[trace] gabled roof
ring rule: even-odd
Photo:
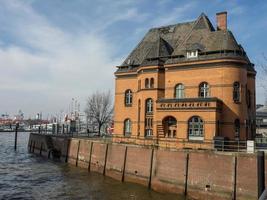
[[[195,21],[182,23],[150,29],[145,36],[137,46],[124,61],[121,66],[131,66],[131,70],[134,67],[152,65],[158,65],[166,63],[170,63],[179,62],[179,58],[186,56],[186,51],[191,50],[197,50],[201,53],[206,54],[210,52],[219,52],[228,51],[241,52],[240,56],[242,56],[249,61],[241,45],[237,43],[232,33],[228,30],[215,30],[212,24],[206,15],[203,12]]]
[[[185,36],[187,32],[191,29],[194,22],[186,22],[188,23],[183,23],[155,28],[150,29],[143,39],[141,41],[125,60],[122,64],[122,66],[127,66],[129,62],[130,63],[134,65],[140,65],[148,56],[149,52],[154,50],[152,50],[158,42],[159,38],[163,40],[171,47],[175,46],[175,43],[182,40]]]

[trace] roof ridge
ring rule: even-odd
[[[159,58],[160,54],[160,50],[162,38],[160,35],[159,33],[158,38],[159,36],[158,42],[157,46],[158,44],[158,53],[157,51],[158,55],[157,55]]]
[[[151,30],[152,29],[148,30],[144,37],[140,40],[140,42],[136,45],[132,51],[126,58],[123,62],[122,64],[126,62],[128,62],[128,61],[130,58],[132,53],[136,51],[141,44],[142,44],[145,39],[147,35]],[[140,61],[140,62],[144,62],[142,61],[144,60]]]
[[[183,41],[179,44],[174,47],[174,52],[175,50],[176,49],[183,45],[185,41],[189,40],[188,39],[191,35],[196,26],[202,17],[205,19],[206,19],[205,22],[207,26],[208,25],[210,27],[207,23],[206,21],[208,18],[203,12],[202,12],[199,17],[195,21],[191,29],[185,37]]]
[[[192,23],[193,23],[197,20],[192,20],[194,21],[189,21],[185,22],[172,24],[168,25],[158,26],[160,27],[153,27],[149,29],[151,30],[155,30],[163,28],[166,28],[172,26],[182,25]]]

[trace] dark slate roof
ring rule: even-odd
[[[157,65],[175,63],[182,61],[186,55],[186,51],[191,50],[199,50],[200,60],[202,54],[204,59],[222,56],[222,51],[225,55],[238,56],[246,60],[250,63],[242,46],[238,44],[230,30],[215,30],[207,16],[205,14],[201,14],[196,21],[182,23],[150,29],[141,41],[125,60],[119,68],[118,71],[125,71],[127,66],[132,70],[138,66]]]
[[[194,22],[188,22],[186,23],[181,23],[179,24],[150,29],[143,39],[141,41],[125,60],[122,64],[122,66],[126,66],[131,64],[136,65],[140,65],[147,57],[152,55],[156,55],[157,54],[150,51],[159,52],[159,49],[165,49],[160,45],[166,46],[166,42],[173,50],[173,48],[177,42],[182,40],[190,29],[192,29]],[[160,42],[157,40],[162,40],[165,42]]]

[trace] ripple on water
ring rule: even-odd
[[[36,200],[57,199],[55,200],[76,199],[103,200],[155,200],[161,200],[184,199],[175,195],[157,193],[137,184],[126,183],[122,183],[95,173],[88,173],[87,170],[83,170],[63,163],[55,162],[50,161],[27,152],[27,148],[29,133],[19,133],[17,151],[15,152],[13,148],[14,134],[8,133],[0,133],[0,200],[13,200],[17,199],[21,200]]]

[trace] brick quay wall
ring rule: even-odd
[[[85,138],[69,138],[54,136],[43,135],[31,133],[29,139],[28,147],[29,152],[50,158],[57,157],[63,161],[76,166],[111,177],[117,180],[141,184],[156,191],[182,194],[186,194],[190,197],[196,199],[257,199],[257,157],[255,154],[235,153],[228,153],[208,151],[191,151],[179,150],[161,149],[144,146],[139,146],[114,143],[108,143],[98,140],[92,140]],[[267,162],[265,165],[265,171],[267,171]]]

